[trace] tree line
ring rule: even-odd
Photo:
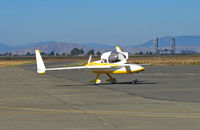
[[[89,50],[86,54],[85,51],[81,48],[82,49],[74,48],[73,48],[70,53],[70,55],[74,56],[83,55],[95,55],[96,53],[96,55],[100,56],[101,54],[100,50],[99,52],[98,50],[95,54],[95,52],[93,49]]]
[[[56,53],[53,51],[52,51],[49,53],[41,52],[41,55],[46,56],[76,56],[91,55],[95,55],[99,56],[102,54],[100,53],[102,52],[98,51],[95,53],[96,52],[92,49],[86,52],[82,49],[84,48],[78,49],[80,48],[73,48],[70,52],[69,54],[63,52],[62,54]],[[19,56],[19,54],[14,54],[11,52],[8,53],[8,52],[4,53],[0,53],[0,56]],[[25,53],[27,54],[20,55],[23,56],[33,56],[36,54],[29,52]]]

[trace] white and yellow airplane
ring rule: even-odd
[[[136,64],[127,64],[128,54],[128,52],[122,52],[120,48],[120,47],[117,46],[116,49],[116,53],[112,52],[113,51],[103,53],[101,56],[101,59],[97,61],[91,62],[91,54],[90,56],[87,64],[83,66],[68,67],[54,68],[46,68],[43,61],[39,50],[35,50],[37,67],[37,72],[40,73],[45,73],[46,71],[55,70],[64,70],[83,69],[90,69],[91,71],[92,72],[97,74],[95,79],[91,81],[91,83],[98,84],[102,83],[101,82],[101,80],[99,78],[100,74],[107,74],[108,78],[109,77],[106,81],[110,82],[111,83],[115,83],[118,81],[109,74],[128,74],[137,73],[143,71],[144,69],[145,68],[140,65]],[[133,80],[133,84],[135,84],[137,82],[137,78],[136,80]]]

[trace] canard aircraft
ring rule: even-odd
[[[53,68],[46,68],[45,66],[39,50],[35,50],[37,67],[37,73],[45,73],[46,71],[55,70],[64,70],[83,69],[87,69],[96,74],[96,78],[89,82],[96,84],[100,84],[101,82],[101,80],[99,78],[100,74],[106,74],[108,77],[107,81],[111,83],[115,83],[117,82],[116,78],[114,78],[110,75],[113,74],[127,74],[138,73],[144,70],[144,67],[140,65],[136,64],[128,64],[127,62],[128,56],[128,52],[122,52],[119,46],[116,47],[116,52],[111,52],[113,51],[103,53],[100,60],[92,62],[91,61],[92,56],[90,55],[89,59],[86,65],[82,66],[69,67]],[[135,84],[138,80],[137,78],[131,83]]]

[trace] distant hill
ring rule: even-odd
[[[79,49],[83,48],[85,51],[86,52],[91,49],[97,50],[101,50],[101,52],[109,51],[114,50],[113,46],[104,44],[94,43],[85,43],[81,44],[65,42],[49,41],[44,41],[42,42],[32,43],[18,46],[16,47],[12,47],[2,43],[0,43],[0,53],[11,52],[14,54],[18,53],[19,54],[26,54],[27,52],[34,53],[35,48],[36,49],[40,49],[41,52],[49,53],[52,51],[54,51],[56,53],[64,53],[62,52],[69,53],[74,48],[79,48]],[[171,38],[175,38],[176,50],[176,52],[179,52],[183,50],[191,50],[195,51],[200,52],[200,36],[166,36],[164,37],[160,37],[159,40],[159,48],[162,49],[169,49],[171,48],[171,44],[170,42]],[[143,51],[154,51],[154,46],[153,39],[141,44],[137,45],[121,46],[122,50],[132,53]]]
[[[21,45],[16,47],[17,50],[18,48],[18,50],[31,48],[38,47],[45,45],[57,43],[56,41],[45,41],[41,42],[33,43]]]
[[[15,48],[7,45],[3,43],[0,43],[0,53],[3,53],[11,51],[15,49]]]
[[[159,49],[171,49],[171,38],[175,38],[176,52],[179,52],[183,50],[192,50],[198,52],[200,52],[200,36],[164,36],[166,37],[162,37],[158,38],[158,45]],[[141,44],[134,46],[134,45],[130,47],[137,48],[138,48],[138,51],[154,51],[154,39],[153,39],[151,40],[150,40],[142,44]]]
[[[164,36],[166,37],[162,37],[158,38],[159,44],[160,47],[164,47],[171,46],[170,40],[172,39],[170,38],[175,38],[176,47],[177,46],[200,46],[200,36]],[[154,39],[150,40],[142,44],[136,45],[138,46],[132,46],[135,47],[153,47],[154,43]]]
[[[34,53],[35,48],[36,49],[38,49],[42,52],[49,53],[52,51],[54,51],[56,53],[60,53],[60,54],[64,52],[66,53],[70,53],[70,51],[74,48],[79,48],[79,49],[83,48],[85,52],[89,51],[90,49],[99,50],[105,49],[108,48],[113,48],[110,46],[96,43],[84,44],[80,44],[64,42],[49,41],[45,41],[43,42],[33,43],[29,44],[16,47],[14,51],[13,52],[13,53],[17,53],[18,51],[18,54],[26,54],[27,52]]]
[[[88,44],[83,44],[85,45],[92,48],[97,49],[102,49],[109,48],[113,48],[111,47],[113,46],[104,44],[94,43],[86,43]]]

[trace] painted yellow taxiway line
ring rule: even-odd
[[[0,114],[54,114],[61,113],[78,114],[90,114],[107,115],[125,116],[130,116],[147,117],[153,117],[170,118],[187,118],[196,119],[200,119],[200,114],[198,113],[164,113],[159,112],[159,113],[154,112],[150,112],[134,111],[110,111],[86,110],[67,110],[51,109],[33,108],[28,108],[14,107],[0,106],[0,109],[15,110],[25,110],[25,112],[23,111],[10,111],[12,112],[4,111],[6,112],[1,111]]]

